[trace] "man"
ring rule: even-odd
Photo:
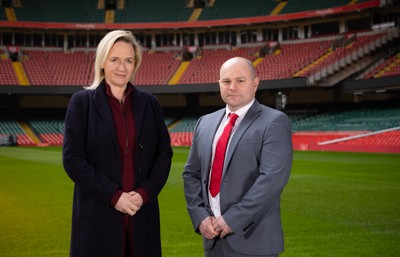
[[[183,174],[184,188],[187,203],[187,207],[195,231],[203,236],[203,244],[206,257],[278,256],[283,250],[283,234],[280,213],[280,195],[289,178],[292,162],[291,126],[288,117],[284,113],[260,104],[255,99],[255,94],[260,83],[252,64],[249,60],[239,57],[235,57],[226,61],[221,67],[219,84],[221,97],[226,104],[225,108],[210,114],[203,116],[198,120],[194,133],[191,148]],[[228,143],[225,151],[221,142],[225,136]],[[237,115],[236,121],[230,121],[231,112]],[[224,132],[231,128],[231,132]]]

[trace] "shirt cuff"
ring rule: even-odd
[[[140,187],[135,190],[135,191],[141,195],[143,201],[143,205],[146,204],[149,200],[148,193],[142,188]]]

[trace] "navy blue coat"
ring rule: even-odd
[[[111,109],[108,102],[103,82],[94,90],[83,90],[76,93],[71,97],[65,119],[65,129],[63,147],[63,161],[64,169],[75,184],[74,190],[71,247],[71,257],[86,257],[90,256],[103,257],[122,257],[123,247],[122,231],[123,225],[123,214],[115,210],[110,204],[112,198],[117,190],[122,188],[121,163],[117,137]],[[169,134],[164,121],[162,110],[157,99],[152,95],[133,87],[133,85],[132,100],[136,131],[135,181],[134,188],[141,187],[147,191],[150,200],[133,216],[135,241],[135,257],[144,257],[161,256],[161,249],[158,195],[167,181],[171,164],[172,153]]]

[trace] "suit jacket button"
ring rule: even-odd
[[[144,144],[143,146],[142,142],[138,142],[140,143],[138,145],[140,149],[143,149],[144,148]]]
[[[140,167],[138,170],[138,173],[142,173],[143,171],[142,167],[141,169]]]

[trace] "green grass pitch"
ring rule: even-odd
[[[285,234],[285,251],[281,257],[333,257],[400,256],[400,154],[312,152],[295,152],[292,172],[289,182],[282,195],[282,215]],[[73,185],[62,168],[60,147],[0,147],[0,257],[19,257],[23,256],[42,257],[65,257],[69,255],[72,195]],[[175,147],[171,173],[168,181],[160,196],[162,232],[163,257],[203,257],[201,237],[194,233],[185,206],[181,174],[190,148],[184,147]]]

